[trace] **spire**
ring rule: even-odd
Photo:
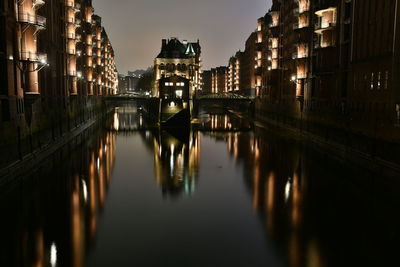
[[[186,54],[195,54],[195,51],[193,47],[192,43],[188,43],[186,51]]]

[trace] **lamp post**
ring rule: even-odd
[[[305,78],[300,81],[296,75],[292,75],[290,81],[296,84],[296,98],[298,102],[299,100],[300,106],[300,129],[302,132],[303,120],[304,102],[304,88],[307,83],[308,85],[308,80]],[[303,87],[299,89],[302,90],[302,91],[300,95],[297,94],[297,85],[301,85]]]
[[[43,68],[49,66],[46,55],[36,55],[32,54],[33,58],[22,59],[22,54],[18,59],[16,64],[22,75],[21,87],[23,91],[24,95],[24,103],[26,108],[25,117],[30,128],[32,121],[32,108],[33,104],[37,101],[38,97],[40,96],[39,93],[35,94],[30,94],[27,92],[28,88],[27,81],[27,76],[29,73],[41,71]],[[33,64],[34,66],[31,70],[29,67]]]
[[[30,151],[33,152],[32,131],[32,127],[33,107],[36,102],[40,96],[39,92],[35,94],[30,94],[27,92],[28,88],[27,81],[27,77],[26,76],[30,73],[34,72],[38,72],[45,67],[49,66],[46,55],[40,55],[32,53],[33,54],[29,53],[27,58],[24,60],[21,53],[16,63],[16,64],[22,75],[21,83],[21,87],[23,91],[24,97],[24,106],[25,120],[28,126],[29,132]],[[31,70],[30,67],[33,63],[33,67]],[[20,151],[20,156],[22,155]],[[20,139],[20,133],[19,136]]]

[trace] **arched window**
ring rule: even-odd
[[[175,71],[175,64],[167,64],[167,71],[171,72]]]

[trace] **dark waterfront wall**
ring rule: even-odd
[[[1,128],[2,132],[0,146],[0,177],[7,176],[27,162],[33,165],[36,159],[61,146],[71,138],[79,134],[112,110],[112,105],[108,106],[100,97],[76,97],[67,102],[59,101],[56,99],[49,99],[43,98],[36,104],[37,108],[37,118],[30,127],[26,126],[22,127],[12,123],[7,123]]]
[[[350,111],[343,114],[339,110],[335,112],[327,110],[330,104],[326,106],[319,106],[315,111],[295,112],[290,112],[285,109],[285,105],[275,104],[271,104],[265,105],[262,100],[257,100],[255,117],[260,120],[294,130],[320,145],[326,148],[330,148],[335,152],[344,157],[354,155],[358,155],[395,168],[399,168],[400,164],[400,158],[397,156],[400,152],[400,144],[399,140],[400,132],[400,128],[394,124],[387,123],[385,120],[380,119],[379,115],[371,116],[366,112],[358,118]]]

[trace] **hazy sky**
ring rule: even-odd
[[[250,33],[256,29],[257,19],[265,14],[269,8],[271,0],[93,0],[93,5],[96,13],[102,17],[103,22],[116,53],[117,66],[120,73],[125,73],[129,70],[134,70],[151,66],[155,57],[159,53],[161,45],[161,38],[177,37],[183,40],[194,41],[200,39],[204,69],[227,64],[229,58],[236,51],[244,48],[244,44]]]

